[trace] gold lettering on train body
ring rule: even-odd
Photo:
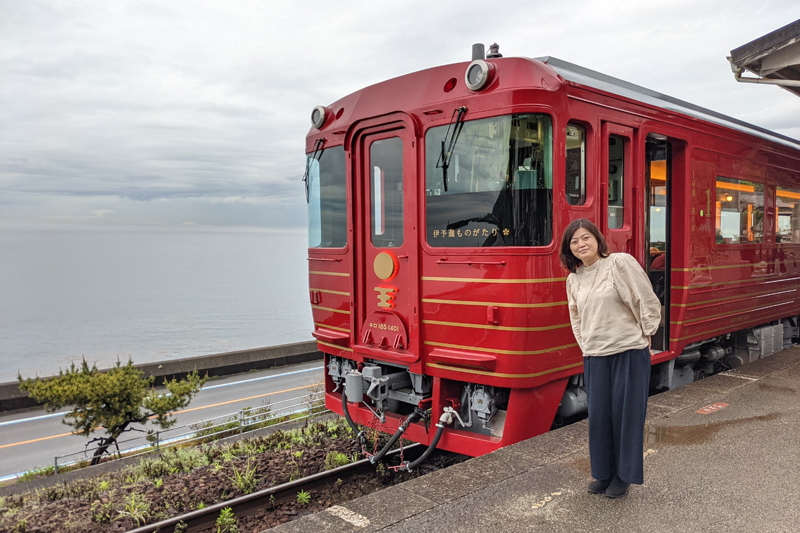
[[[385,308],[395,308],[395,296],[398,291],[395,287],[375,287],[374,290],[379,293],[377,294],[378,302],[378,307]]]
[[[498,229],[494,228],[490,230],[485,228],[477,228],[473,229],[467,229],[461,230],[445,229],[441,230],[437,229],[433,229],[432,237],[435,239],[439,238],[444,239],[467,237],[487,237],[492,236],[496,237],[498,234]],[[506,228],[502,230],[503,235],[506,236],[510,235],[510,230]]]

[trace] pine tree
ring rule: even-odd
[[[85,359],[78,368],[73,362],[67,371],[60,370],[58,377],[25,379],[19,374],[20,389],[45,407],[49,413],[65,407],[72,407],[61,422],[75,429],[77,435],[88,436],[98,429],[104,429],[105,435],[96,439],[99,443],[91,462],[94,466],[107,451],[132,424],[145,424],[149,421],[163,429],[167,429],[177,423],[172,412],[187,406],[207,380],[208,376],[202,377],[195,371],[182,380],[164,381],[168,393],[158,393],[154,387],[155,377],[145,378],[143,372],[135,367],[130,359],[124,367],[118,360],[115,366],[107,371],[99,371],[94,363],[90,368]],[[147,436],[152,440],[154,432],[151,428]]]

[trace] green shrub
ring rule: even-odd
[[[335,468],[349,464],[351,461],[347,454],[337,451],[333,451],[328,453],[325,460],[325,470],[331,470]]]

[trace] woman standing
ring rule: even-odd
[[[584,356],[584,374],[588,403],[590,456],[593,481],[589,486],[590,493],[604,493],[611,498],[624,497],[630,484],[643,484],[643,433],[650,377],[650,338],[659,327],[661,306],[644,271],[632,256],[622,253],[609,254],[606,242],[597,227],[588,219],[577,219],[568,226],[562,237],[560,256],[563,266],[570,271],[566,284],[572,329]]]

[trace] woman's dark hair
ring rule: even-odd
[[[559,258],[563,267],[573,274],[582,263],[578,258],[574,256],[570,248],[570,242],[574,234],[578,229],[583,228],[590,232],[595,238],[598,244],[598,254],[602,257],[607,257],[609,254],[607,243],[597,226],[587,219],[583,218],[572,221],[566,228],[562,236]]]

